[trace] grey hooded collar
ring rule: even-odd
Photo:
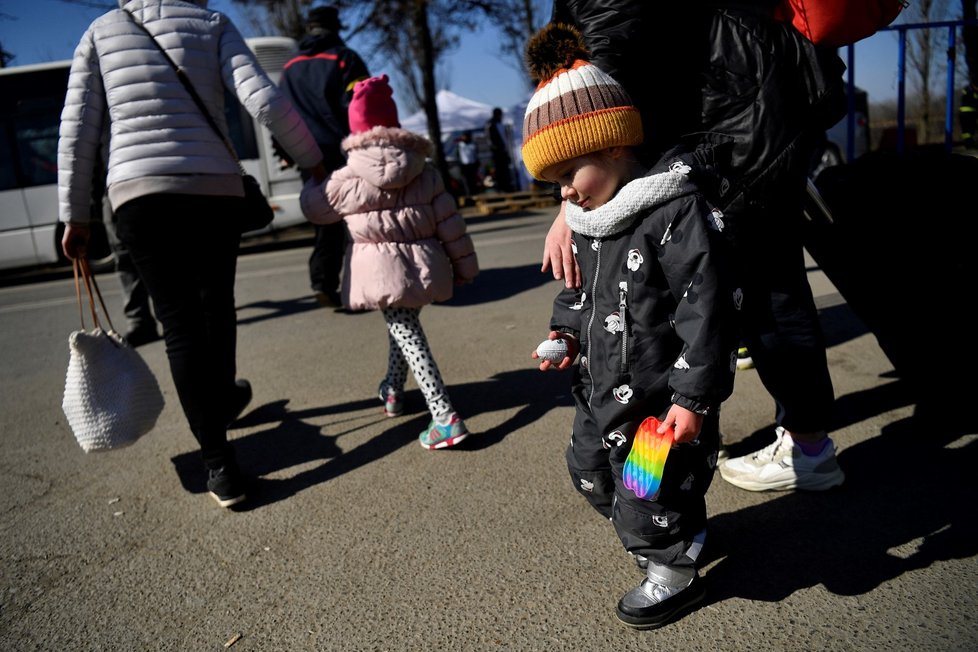
[[[575,204],[568,202],[565,208],[565,220],[572,231],[589,237],[604,238],[627,229],[645,210],[685,193],[684,187],[691,168],[681,161],[675,161],[667,171],[648,175],[630,181],[607,203],[595,209],[585,211]]]

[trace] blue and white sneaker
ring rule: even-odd
[[[427,449],[439,449],[452,446],[464,440],[469,434],[464,423],[458,415],[453,412],[449,425],[438,425],[433,419],[428,426],[420,435],[419,439],[422,446]]]
[[[384,403],[384,412],[386,417],[397,417],[402,415],[404,410],[403,405],[403,392],[395,390],[387,385],[382,383],[378,390],[379,399]]]

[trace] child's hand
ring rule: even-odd
[[[674,404],[670,409],[666,417],[658,428],[658,432],[663,433],[671,426],[675,434],[674,439],[676,443],[687,443],[695,440],[698,436],[701,430],[704,417],[701,415]]]
[[[555,363],[550,360],[542,359],[539,368],[542,371],[553,369],[563,370],[571,366],[578,354],[580,349],[580,345],[577,338],[568,334],[555,331],[551,331],[548,336],[548,340],[556,340],[561,339],[567,344],[567,354],[559,363]],[[535,350],[531,354],[531,358],[536,360],[541,358]]]

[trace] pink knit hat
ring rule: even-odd
[[[387,74],[376,77],[372,77],[359,82],[355,85],[352,99],[348,109],[350,130],[354,134],[367,131],[376,126],[395,127],[401,127],[398,120],[397,109]]]

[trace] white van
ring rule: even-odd
[[[58,218],[57,173],[58,128],[66,90],[71,60],[0,69],[0,269],[64,263],[60,244],[63,228]],[[246,171],[258,179],[275,212],[274,222],[260,233],[304,223],[298,201],[302,181],[296,168],[281,169],[273,152],[271,134],[252,119],[230,92],[224,105],[231,138]],[[298,52],[296,41],[286,37],[259,37],[246,40],[259,62],[277,84],[283,65]],[[101,258],[109,255],[104,229],[94,223],[90,257]],[[101,201],[93,199],[93,218],[101,220]],[[99,189],[93,189],[93,195],[100,196]]]

